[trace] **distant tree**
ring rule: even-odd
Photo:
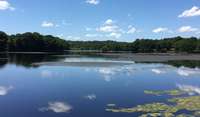
[[[175,50],[178,52],[188,52],[189,53],[194,52],[195,49],[196,51],[197,44],[197,40],[195,39],[184,39],[177,41],[175,44]]]
[[[67,50],[69,49],[69,43],[68,45],[67,41],[60,39],[60,38],[49,35],[45,36],[35,32],[36,33],[26,32],[28,33],[12,35],[9,38],[8,43],[8,47],[9,51],[17,51],[34,52],[57,52]]]
[[[0,32],[0,51],[6,51],[7,50],[7,46],[8,36],[7,34],[1,31]]]
[[[145,52],[143,53],[148,52],[154,52],[155,47],[156,49],[156,44],[153,40],[145,39],[140,39],[142,40],[137,39],[133,44],[132,47],[132,51],[135,52],[143,52],[141,53]]]
[[[200,54],[200,39],[198,39],[197,42],[197,47],[196,48],[197,52],[199,52]]]
[[[159,40],[151,39],[138,39],[133,42],[125,42],[109,41],[111,40],[105,41],[67,41],[51,35],[42,35],[36,32],[32,33],[33,32],[29,32],[21,34],[12,35],[8,36],[5,32],[0,32],[0,51],[12,51],[39,52],[37,51],[44,52],[58,52],[71,49],[78,50],[96,50],[106,52],[117,51],[115,52],[122,51],[131,51],[135,53],[143,53],[164,52],[184,52],[191,53],[196,52],[200,53],[200,39],[194,38],[196,37],[186,38],[180,37],[180,36],[172,38],[167,38]]]
[[[158,40],[156,44],[156,49],[155,47],[157,53],[158,52],[167,52],[171,50],[172,49],[172,45],[171,41],[167,40]]]

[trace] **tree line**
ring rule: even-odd
[[[49,35],[42,35],[38,33],[31,33],[29,32],[21,34],[12,35],[8,35],[4,32],[0,32],[0,51],[4,51],[17,52],[21,51],[26,52],[58,52],[71,49],[72,50],[95,50],[105,52],[114,52],[123,51],[128,52],[126,51],[137,53],[156,53],[161,52],[165,53],[169,52],[186,53],[200,53],[200,39],[195,37],[185,38],[179,36],[177,37],[161,39],[138,39],[133,42],[128,42],[106,41],[68,41]]]
[[[34,33],[29,32],[21,34],[12,35],[8,35],[4,32],[0,32],[0,51],[17,52],[57,52],[67,50],[69,49],[69,45],[67,41],[64,40],[57,37],[56,37],[49,35],[42,35],[38,33],[34,32]]]
[[[95,50],[107,52],[110,51],[130,51],[131,49],[131,43],[125,42],[124,42],[108,41],[110,40],[106,41],[68,41],[69,44],[71,49],[74,50]]]
[[[128,51],[136,53],[156,53],[160,52],[165,53],[169,52],[186,53],[200,53],[200,39],[194,37],[186,38],[185,38],[178,36],[179,37],[167,38],[159,40],[153,39],[138,39],[133,42],[125,42],[107,41],[68,41],[69,44],[71,49],[80,50],[100,50],[104,52],[119,51]]]
[[[132,51],[135,52],[178,52],[195,53],[199,53],[200,51],[200,39],[193,37],[187,38],[179,37],[176,37],[172,38],[168,38],[160,40],[152,40],[148,39],[136,40],[136,41],[132,43]]]

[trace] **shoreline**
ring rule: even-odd
[[[73,56],[77,55],[84,56],[84,55],[88,56],[93,55],[97,56],[110,57],[119,60],[128,60],[138,62],[164,62],[168,61],[185,60],[191,60],[200,61],[200,53],[110,53],[92,52],[88,52],[78,53],[74,52],[70,53],[54,52],[7,52],[9,53],[4,52],[0,52],[0,54],[22,54],[26,55],[33,54],[39,54],[61,56]],[[0,59],[4,59],[5,58],[0,58]]]
[[[185,60],[189,60],[187,61],[191,60],[200,61],[200,54],[190,54],[174,53],[125,53],[121,54],[123,53],[118,54],[114,53],[101,53],[103,54],[98,54],[100,55],[109,57],[113,57],[122,59],[126,59],[131,60],[137,62],[163,62],[170,61],[183,60],[181,61]]]

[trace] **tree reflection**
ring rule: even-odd
[[[4,66],[7,64],[13,64],[17,66],[22,66],[28,68],[36,68],[40,66],[33,65],[33,63],[37,63],[47,61],[58,61],[64,58],[60,56],[58,57],[59,56],[55,56],[51,54],[21,54],[17,53],[19,54],[0,54],[0,68],[6,67]]]
[[[181,67],[182,66],[192,68],[200,67],[200,60],[198,61],[194,61],[187,60],[183,61],[168,61],[167,64],[172,65],[176,67]]]

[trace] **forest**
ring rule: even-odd
[[[42,35],[38,33],[34,32],[34,33],[29,32],[21,34],[12,35],[8,35],[4,32],[0,32],[0,51],[9,52],[58,52],[62,51],[67,50],[69,49],[69,45],[67,41],[64,40],[57,37],[56,37],[49,35]]]
[[[70,50],[95,50],[105,52],[118,52],[120,51],[138,53],[170,53],[168,52],[177,53],[200,53],[200,39],[195,37],[185,38],[179,36],[177,37],[161,39],[136,39],[135,41],[131,42],[125,42],[109,41],[111,40],[105,41],[69,41],[50,35],[42,35],[38,33],[34,32],[34,33],[29,32],[21,34],[9,35],[4,32],[0,32],[0,51],[3,52],[58,52]]]
[[[161,39],[136,39],[135,41],[131,42],[125,42],[107,41],[68,41],[69,44],[71,49],[74,50],[99,50],[103,52],[122,51],[127,51],[135,53],[166,53],[170,52],[177,53],[200,53],[200,39],[194,37],[186,38],[184,38],[179,36],[177,37]]]

